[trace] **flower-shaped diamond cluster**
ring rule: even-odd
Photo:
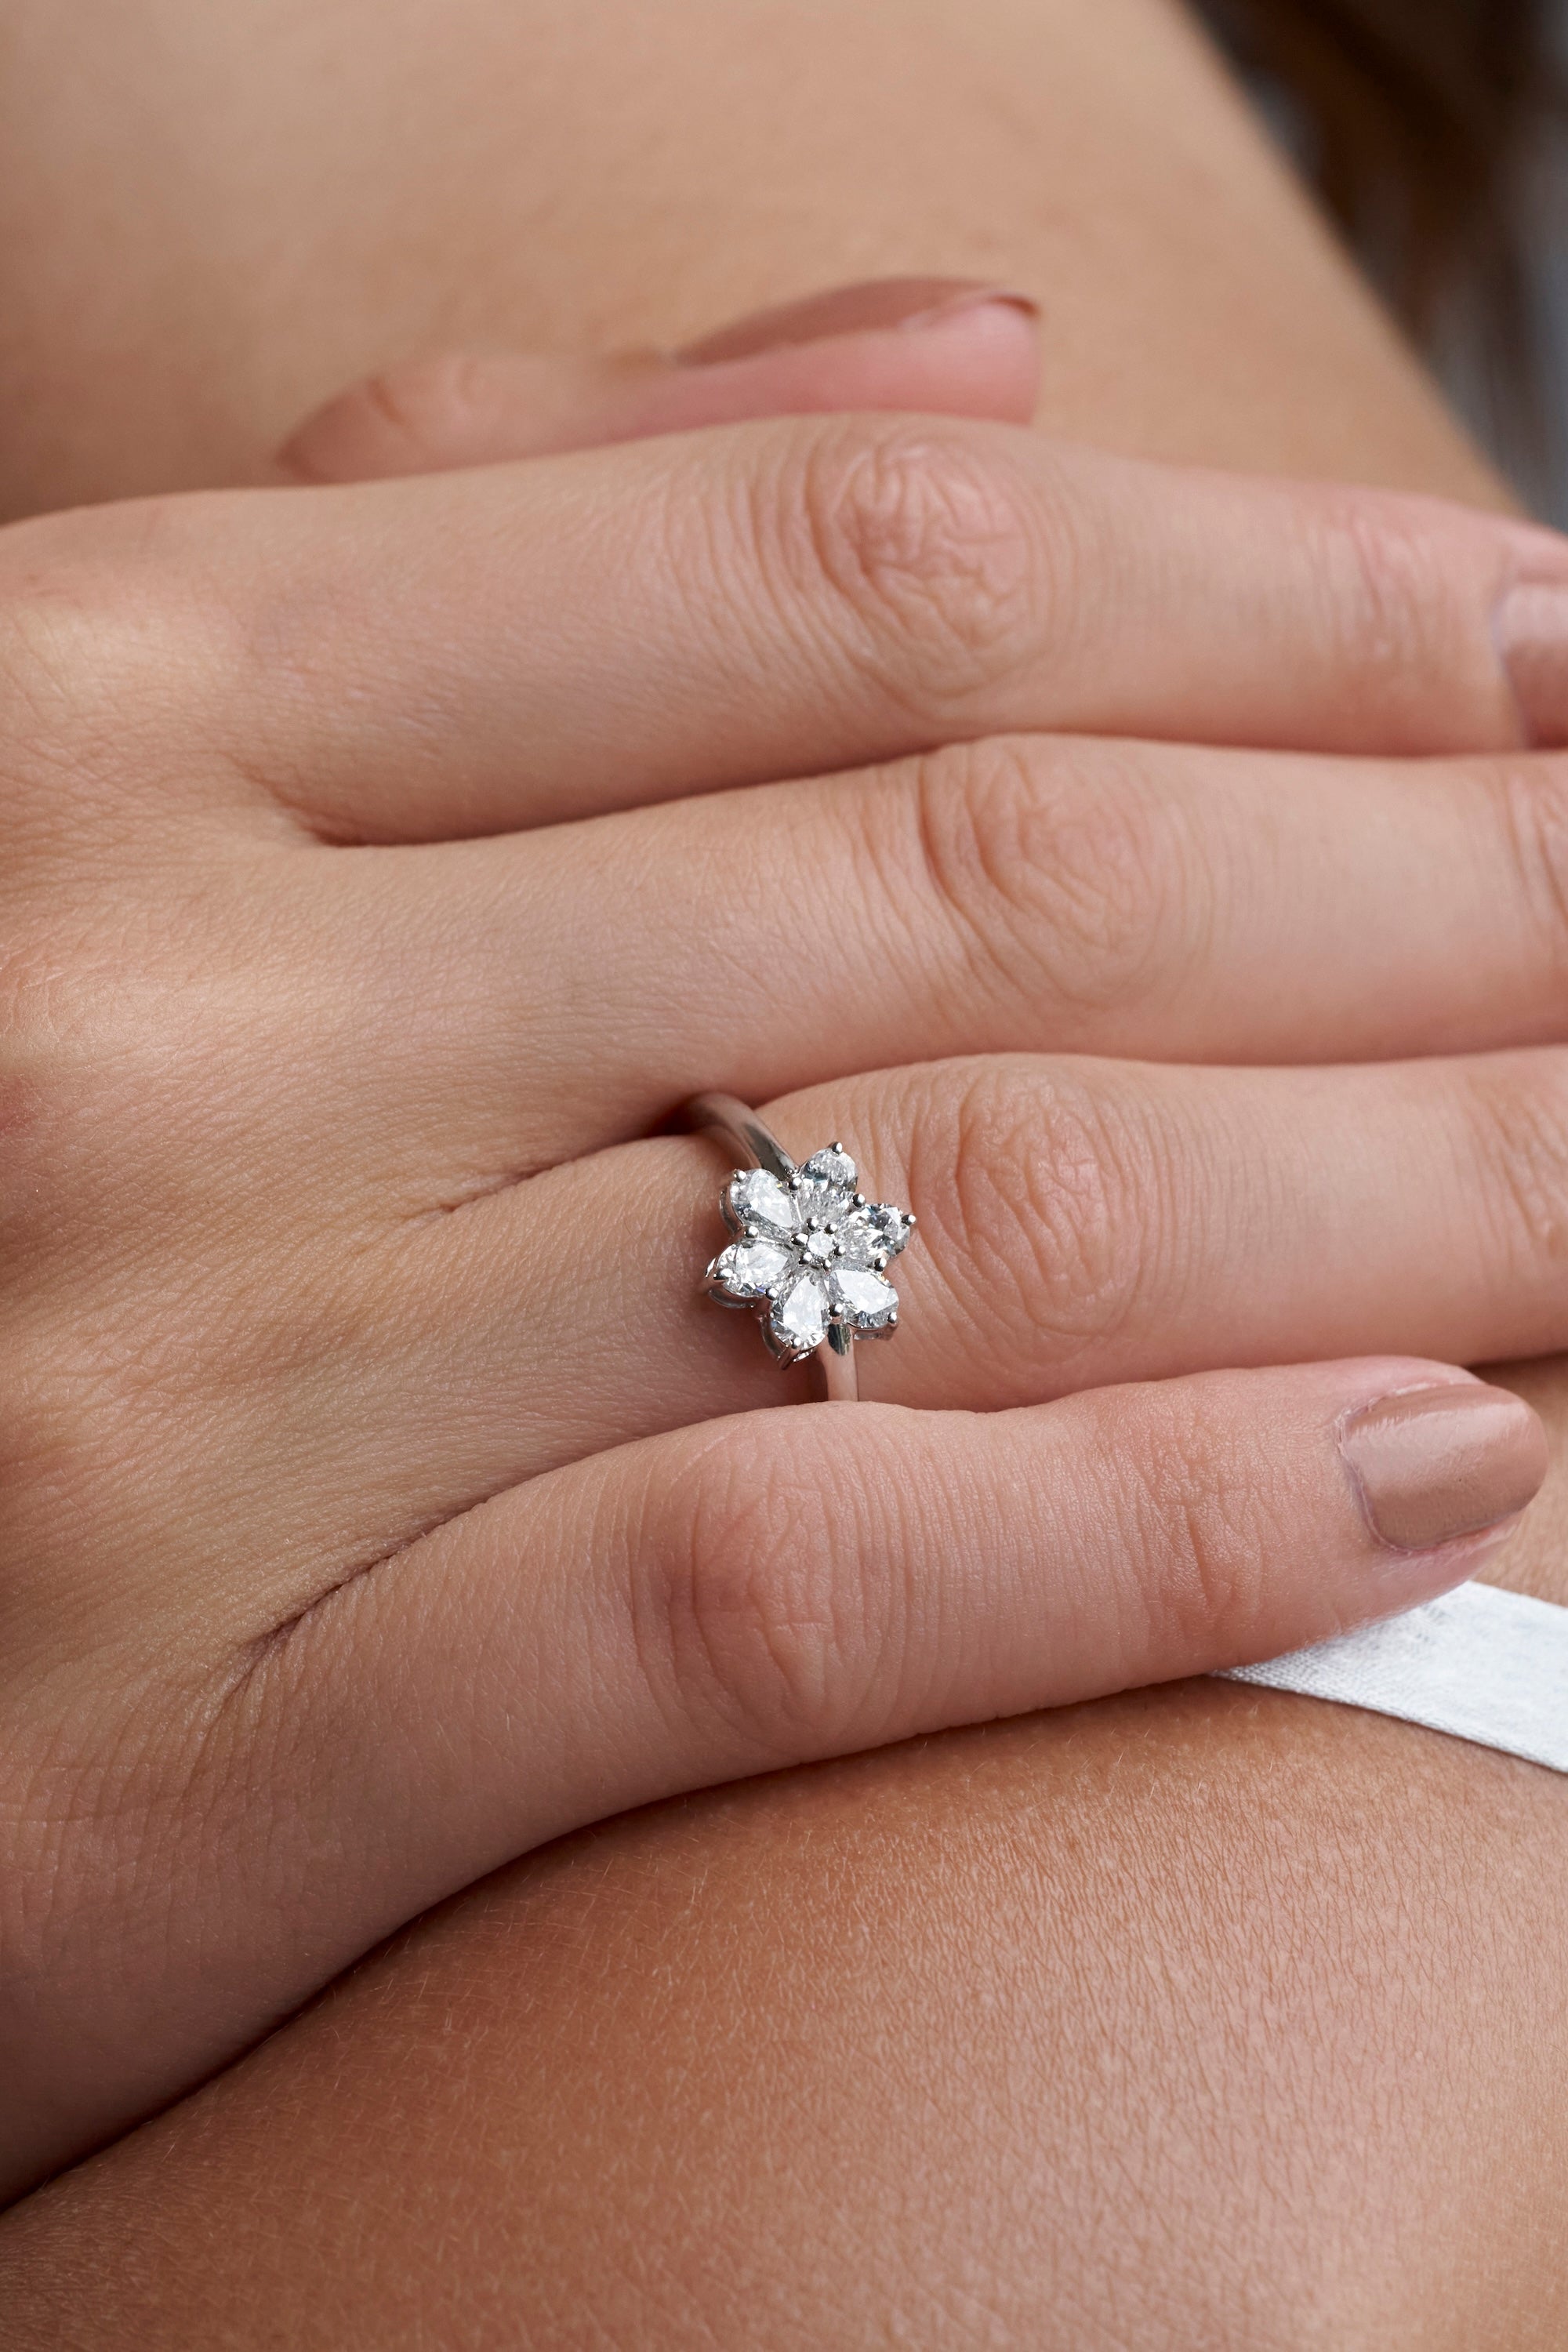
[[[897,1326],[899,1295],[883,1270],[905,1246],[916,1220],[898,1207],[868,1202],[857,1189],[856,1165],[837,1143],[817,1151],[784,1179],[760,1168],[734,1173],[721,1196],[726,1221],[738,1237],[708,1267],[709,1294],[724,1306],[752,1307],[762,1314],[763,1335],[773,1353],[786,1364],[811,1355],[832,1332],[840,1345],[853,1336],[882,1336]]]

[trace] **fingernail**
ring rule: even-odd
[[[1499,607],[1495,624],[1498,646],[1520,709],[1528,740],[1537,748],[1568,748],[1568,582],[1521,580],[1509,590]]]
[[[1367,1520],[1378,1540],[1399,1552],[1426,1552],[1504,1525],[1524,1508],[1540,1488],[1549,1464],[1544,1431],[1534,1412],[1508,1391],[1466,1381],[1394,1394],[1352,1414],[1341,1427],[1340,1443]]]
[[[923,278],[874,280],[838,289],[752,314],[673,353],[681,365],[706,366],[783,348],[864,331],[920,331],[991,306],[1011,309],[1032,321],[1038,320],[1039,307],[1029,296],[1005,287],[959,279]]]

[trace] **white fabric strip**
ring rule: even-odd
[[[1472,1581],[1410,1612],[1268,1662],[1231,1671],[1227,1677],[1349,1705],[1415,1723],[1568,1773],[1568,1608]]]

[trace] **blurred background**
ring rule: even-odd
[[[1199,8],[1253,89],[1262,110],[1444,381],[1460,409],[1535,511],[1568,524],[1568,0],[1198,0]]]

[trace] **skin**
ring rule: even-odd
[[[1562,1339],[1568,1289],[1538,1193],[1568,1081],[1557,1032],[1563,923],[1533,845],[1562,802],[1561,761],[1526,751],[1496,618],[1568,572],[1562,542],[1455,507],[1151,467],[956,421],[795,417],[472,472],[103,508],[14,528],[0,549],[8,671],[6,1258],[5,1773],[3,2180],[16,2190],[209,2074],[394,1927],[531,1845],[677,1789],[1273,1654],[1452,1583],[1541,1483],[1540,1425],[1441,1361]],[[732,1068],[763,1092],[800,1157],[832,1120],[929,1222],[900,1271],[917,1338],[878,1357],[856,1413],[785,1409],[805,1389],[694,1292],[717,1173],[708,1142],[649,1134],[710,1071]],[[851,1252],[831,1278],[896,1306],[851,1163],[831,1152],[824,1195],[773,1200],[793,1248]],[[1412,1536],[1387,1520],[1355,1439],[1360,1414],[1420,1387],[1437,1397]],[[1209,734],[1323,746],[1289,758],[1156,739]],[[744,1301],[762,1226],[708,1277]],[[1346,741],[1471,757],[1344,761]],[[857,750],[874,768],[811,777]]]
[[[1565,2322],[1550,2250],[1560,2238],[1562,1832],[1560,1784],[1527,1767],[1305,1702],[1192,1686],[773,1781],[631,1819],[517,1868],[421,1927],[220,2084],[23,2209],[9,2225],[10,2307],[41,2341],[429,2342],[983,2343],[1560,2347]],[[1226,282],[1237,308],[1168,382],[1177,426],[1197,437],[1213,361],[1282,284],[1340,400],[1366,402],[1365,471],[1394,446],[1436,488],[1475,481],[1424,399],[1401,406],[1402,362],[1324,261],[1292,278],[1307,234],[1239,127],[1218,139],[1236,243],[1266,257]],[[1150,313],[1154,352],[1197,330],[1162,292],[1181,246],[1158,142],[1122,138],[1130,225],[1143,204],[1141,271],[1086,261],[1114,359],[1121,310]],[[1266,357],[1243,406],[1280,462],[1352,467],[1295,374]],[[1151,16],[1138,57],[1168,70],[1154,125],[1231,121],[1181,39]],[[1103,129],[1144,83],[1109,40],[1040,75]],[[1565,1600],[1557,1528],[1497,1572]],[[666,158],[669,270],[684,254],[682,160]],[[928,148],[879,203],[939,202]],[[1194,1918],[1194,1874],[1223,1855],[1226,1905]],[[1100,386],[1105,437],[1139,438],[1136,391],[1120,415]],[[793,256],[773,246],[756,266],[787,292]],[[1217,400],[1206,455],[1237,457]],[[920,2064],[887,2066],[889,2016]],[[1197,195],[1195,236],[1222,226]],[[928,103],[952,55],[938,42]],[[1021,27],[998,18],[998,57]]]
[[[588,351],[682,343],[743,312],[851,278],[930,272],[1015,284],[1045,304],[1040,419],[1056,430],[1139,454],[1496,498],[1497,488],[1229,92],[1184,16],[1155,0],[999,0],[960,13],[951,0],[908,0],[895,44],[878,13],[822,0],[682,0],[678,19],[627,0],[551,0],[519,10],[468,0],[425,0],[371,15],[352,0],[284,7],[247,0],[203,15],[178,0],[119,10],[91,0],[68,46],[45,0],[7,10],[0,93],[0,234],[7,295],[0,322],[0,502],[19,513],[95,497],[266,477],[276,447],[315,404],[374,370],[441,350]]]

